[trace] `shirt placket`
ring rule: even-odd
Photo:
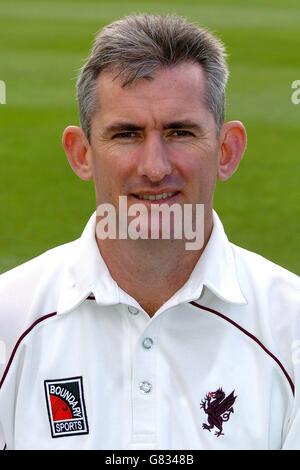
[[[140,444],[144,447],[155,448],[157,441],[157,425],[156,421],[158,400],[157,380],[158,333],[159,317],[153,319],[145,325],[148,325],[142,329],[140,334],[137,339],[133,352],[132,365],[132,427],[131,446],[138,448]]]

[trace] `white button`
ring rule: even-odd
[[[146,338],[145,338],[142,344],[144,348],[148,350],[152,348],[153,344],[153,342],[152,338],[148,337]]]
[[[150,392],[152,388],[152,386],[149,382],[145,381],[144,381],[140,383],[139,388],[141,392],[146,394]]]
[[[137,315],[139,313],[139,309],[136,309],[138,308],[132,306],[128,306],[128,311],[133,315]]]

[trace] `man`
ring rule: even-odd
[[[0,428],[4,448],[13,449],[276,449],[300,448],[297,343],[299,339],[299,277],[259,256],[229,243],[212,205],[216,179],[227,180],[237,169],[246,145],[246,131],[240,121],[224,122],[224,94],[228,75],[222,44],[208,32],[175,16],[138,15],[112,23],[97,36],[91,55],[81,72],[77,85],[81,127],[69,126],[63,134],[63,145],[72,168],[81,179],[94,181],[97,207],[79,240],[54,249],[0,277],[1,338],[8,356],[3,367],[0,396]],[[203,230],[203,245],[187,250],[187,235],[174,237],[180,218],[169,219],[170,238],[163,237],[162,215],[152,216],[152,209],[163,204],[182,209],[181,215],[191,206],[190,229]],[[149,235],[156,219],[159,236],[125,237],[121,220],[132,223],[136,203],[147,216],[138,220],[137,229]],[[103,222],[107,222],[104,209],[115,208],[118,236],[103,236]],[[204,207],[201,228],[197,223],[198,206]]]

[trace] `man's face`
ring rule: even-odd
[[[89,150],[91,157],[97,204],[110,203],[118,210],[119,196],[127,196],[128,207],[133,204],[141,203],[150,208],[151,204],[166,203],[192,204],[201,203],[205,205],[205,215],[209,214],[211,210],[220,154],[220,147],[216,134],[216,127],[213,115],[205,104],[205,77],[200,65],[189,63],[179,65],[159,70],[153,80],[141,79],[130,87],[122,88],[120,80],[110,73],[101,73],[98,79],[98,94],[100,105],[91,122],[91,144]]]

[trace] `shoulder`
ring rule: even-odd
[[[246,285],[251,285],[261,291],[267,291],[273,294],[275,290],[291,294],[293,292],[296,294],[300,294],[300,277],[296,274],[258,254],[240,247],[231,243],[238,274],[242,282],[245,281]]]
[[[300,357],[299,349],[300,329],[300,277],[294,273],[258,254],[232,244],[231,244],[234,256],[237,275],[243,293],[247,301],[243,321],[245,321],[245,328],[259,338],[262,342],[284,365],[295,385],[300,375],[296,370],[300,365],[300,360],[296,364],[294,359],[296,353]]]
[[[250,299],[251,303],[256,305],[263,312],[269,312],[273,319],[278,319],[281,325],[284,320],[290,325],[300,318],[300,277],[296,274],[282,267],[260,255],[239,247],[232,245],[237,272],[241,287],[246,298]]]
[[[256,312],[255,316],[257,324],[256,327],[265,334],[267,330],[273,339],[271,341],[279,347],[289,363],[293,354],[294,343],[300,339],[300,277],[294,273],[274,263],[260,255],[236,246],[232,245],[238,277],[244,295],[247,300],[249,312]]]
[[[239,247],[232,245],[239,282],[245,296],[250,306],[255,307],[255,310],[259,311],[261,318],[270,322],[274,330],[284,326],[290,329],[293,329],[295,334],[299,336],[298,325],[300,318],[300,276],[269,260],[260,255]]]
[[[54,275],[60,272],[66,258],[77,241],[53,248],[38,256],[0,275],[0,293],[2,302],[11,302],[18,297],[18,304],[21,301],[30,301],[30,300],[40,284],[42,280],[46,278],[50,280]]]
[[[67,258],[71,255],[72,250],[77,241],[75,241],[54,248],[27,262],[0,275],[0,370],[5,366],[8,358],[16,342],[24,332],[28,328],[36,321],[42,317],[51,313],[55,312],[61,281],[64,271]]]

